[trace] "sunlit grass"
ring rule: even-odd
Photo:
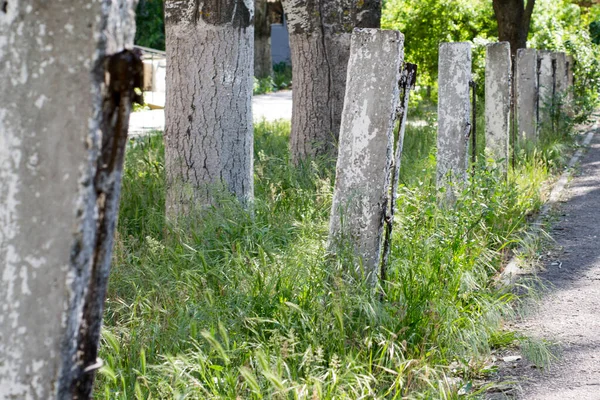
[[[435,183],[435,128],[431,125],[406,130],[401,182],[387,281],[374,291],[358,277],[347,273],[356,262],[350,254],[329,255],[326,244],[334,175],[330,163],[314,161],[297,167],[290,165],[288,150],[289,122],[259,123],[255,128],[255,201],[253,214],[244,211],[235,200],[223,194],[219,206],[194,214],[185,226],[173,227],[164,220],[164,152],[161,135],[138,139],[128,147],[119,223],[106,311],[101,356],[106,362],[99,378],[96,397],[111,399],[140,398],[304,399],[415,398],[454,399],[470,387],[468,373],[456,378],[447,366],[454,361],[473,366],[498,343],[502,319],[511,314],[512,293],[497,288],[493,280],[506,257],[506,250],[522,241],[528,220],[542,206],[543,184],[562,160],[546,146],[538,152],[524,150],[507,182],[481,162],[453,208],[440,208]],[[546,356],[532,346],[532,352]]]

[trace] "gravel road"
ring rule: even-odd
[[[556,242],[543,271],[538,276],[551,287],[533,314],[520,322],[517,327],[528,336],[542,338],[556,344],[560,352],[559,359],[546,371],[532,370],[526,374],[520,398],[528,400],[600,400],[600,133],[597,132],[581,162],[580,172],[573,178],[564,194],[558,221],[554,224],[550,233]]]

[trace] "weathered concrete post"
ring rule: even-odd
[[[486,153],[498,162],[499,167],[506,173],[508,169],[510,138],[510,116],[512,85],[511,79],[512,71],[510,46],[509,42],[490,43],[486,48],[485,87],[485,117],[486,125],[485,129],[486,147]]]
[[[65,0],[58,2],[42,2],[35,0],[4,1],[0,16],[0,94],[8,96],[0,104],[0,399],[90,399],[94,373],[101,366],[96,357],[104,299],[119,201],[121,173],[129,119],[135,87],[141,88],[143,65],[136,52],[124,50],[132,46],[135,33],[135,0]]]
[[[376,280],[380,257],[383,217],[389,190],[393,151],[393,132],[396,110],[399,103],[399,79],[403,60],[404,38],[400,32],[374,29],[357,29],[353,32],[347,78],[347,86],[341,126],[334,195],[330,220],[329,245],[335,251],[349,245],[362,260],[367,278],[373,284]]]
[[[537,53],[536,49],[524,48],[517,50],[516,60],[515,95],[515,104],[517,139],[520,140],[537,141],[537,120],[538,72]]]
[[[543,50],[538,52],[538,130],[539,130],[545,127],[552,128],[551,110],[553,106],[554,90],[554,65],[552,53],[548,51]]]
[[[567,55],[566,57],[567,69],[567,88],[572,89],[574,85],[574,76],[575,60],[573,56],[571,55]]]
[[[575,60],[572,55],[567,55],[566,59],[567,67],[567,99],[566,99],[568,110],[569,115],[573,117],[574,110],[573,106],[574,98],[574,74]]]
[[[469,83],[471,79],[471,43],[441,43],[439,50],[439,66],[438,83],[439,87],[438,104],[437,170],[437,187],[446,187],[445,202],[454,203],[456,196],[450,184],[464,182],[467,176],[469,139],[471,126],[470,109]]]
[[[389,255],[391,251],[391,242],[394,218],[398,197],[399,178],[400,172],[405,132],[409,105],[410,93],[415,87],[417,76],[417,64],[405,63],[401,76],[400,83],[400,98],[401,102],[399,106],[396,116],[399,126],[397,137],[395,143],[394,156],[391,171],[391,184],[390,193],[384,214],[385,223],[384,228],[382,258],[380,272],[380,279],[383,281],[387,280],[386,270],[388,265]]]
[[[555,99],[557,103],[557,106],[561,106],[566,100],[566,96],[568,88],[567,65],[566,54],[562,52],[553,53],[555,61]]]

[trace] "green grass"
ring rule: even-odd
[[[96,398],[117,399],[179,398],[202,399],[342,399],[376,398],[457,399],[461,388],[468,393],[479,364],[501,340],[502,319],[511,315],[512,293],[497,288],[493,280],[506,256],[506,250],[520,242],[529,217],[542,205],[541,187],[560,162],[552,151],[524,152],[506,185],[495,171],[481,165],[452,208],[439,208],[435,183],[435,127],[409,128],[406,132],[399,198],[387,280],[375,291],[353,272],[357,261],[347,254],[329,255],[326,244],[334,176],[330,163],[308,162],[298,167],[290,166],[288,150],[289,122],[259,123],[255,128],[255,215],[248,214],[231,198],[223,196],[218,207],[197,212],[185,227],[176,228],[164,223],[164,152],[161,135],[138,139],[128,147],[119,220],[100,356],[106,362],[97,381]],[[470,367],[457,377],[448,367],[453,361]]]

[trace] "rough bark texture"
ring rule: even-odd
[[[531,20],[531,16],[535,5],[535,0],[528,0],[526,5],[524,0],[493,0],[493,6],[495,15],[498,25],[499,41],[506,41],[510,43],[511,53],[514,59],[519,48],[526,48],[528,34]]]
[[[512,72],[510,47],[508,42],[500,42],[487,45],[486,50],[485,81],[485,129],[486,153],[495,160],[505,175],[508,169],[510,138],[510,118],[512,83],[511,70]]]
[[[271,23],[268,14],[266,0],[255,0],[255,20],[254,53],[254,76],[258,78],[265,78],[273,75],[273,70],[271,52]]]
[[[437,156],[437,187],[445,187],[445,202],[452,204],[456,200],[455,192],[466,179],[466,173],[469,161],[468,154],[471,126],[469,84],[471,80],[471,43],[441,43],[439,51],[439,86],[438,119]],[[459,184],[457,188],[452,184]]]
[[[105,57],[133,43],[135,1],[117,0],[104,2],[72,0],[43,4],[36,0],[5,1],[0,16],[0,91],[3,97],[0,103],[0,269],[0,399],[73,399],[72,388],[82,377],[81,372],[86,369],[85,355],[77,352],[80,331],[88,332],[83,326],[83,311],[86,295],[95,282],[90,280],[98,264],[109,263],[111,242],[97,234],[98,213],[102,212],[95,180],[98,157],[106,151],[101,146],[113,132],[104,130],[100,138],[105,75]],[[112,210],[105,214],[113,230],[117,212]],[[102,257],[95,256],[99,247],[106,249]]]
[[[167,91],[165,113],[166,120],[165,135],[165,157],[167,176],[167,216],[172,218],[187,214],[194,206],[210,204],[216,190],[226,189],[247,205],[253,198],[253,133],[251,103],[253,80],[253,42],[254,38],[253,17],[253,0],[206,1],[168,0],[165,5],[167,68]]]
[[[355,30],[352,40],[352,49],[348,69],[348,82],[344,106],[334,195],[330,223],[330,246],[337,247],[349,245],[362,260],[367,277],[373,284],[376,280],[380,260],[381,237],[384,219],[384,212],[388,204],[394,140],[394,123],[399,100],[399,80],[403,60],[404,38],[400,32],[371,29]]]
[[[293,161],[298,162],[304,159],[323,156],[333,158],[337,155],[336,144],[339,133],[346,83],[347,67],[350,49],[351,35],[353,28],[376,28],[380,27],[381,7],[381,0],[284,0],[283,5],[288,17],[288,23],[294,81],[292,127],[290,143]]]

